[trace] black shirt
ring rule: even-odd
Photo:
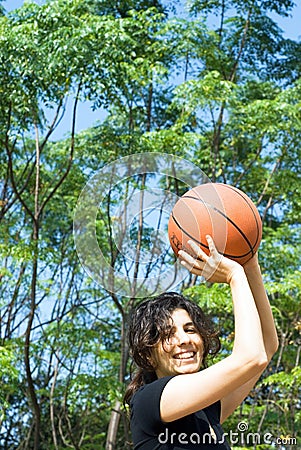
[[[219,401],[193,414],[188,415],[175,421],[166,423],[161,420],[160,415],[160,399],[164,388],[172,376],[161,378],[149,384],[142,386],[134,395],[131,402],[131,428],[134,445],[135,450],[192,450],[200,449],[231,450],[220,424],[220,414],[221,406]]]

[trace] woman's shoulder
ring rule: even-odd
[[[160,399],[164,388],[168,382],[172,377],[170,376],[161,378],[146,384],[139,388],[132,398],[130,403],[131,417],[131,427],[133,435],[138,442],[141,437],[141,433],[150,434],[159,429],[162,425],[160,413]]]
[[[174,376],[167,376],[155,380],[150,383],[147,383],[142,386],[136,391],[131,400],[131,406],[135,404],[138,401],[142,401],[154,399],[154,400],[161,396],[163,390],[166,385]]]

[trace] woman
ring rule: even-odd
[[[249,393],[277,349],[278,343],[277,335],[268,299],[265,291],[256,254],[244,267],[237,263],[218,254],[211,236],[206,236],[210,252],[208,257],[193,241],[189,242],[191,254],[182,250],[179,254],[182,264],[194,274],[201,275],[211,282],[226,283],[230,285],[233,302],[235,323],[235,336],[232,354],[207,368],[206,359],[209,353],[214,354],[220,349],[219,340],[200,308],[177,293],[167,293],[140,304],[132,318],[129,333],[129,343],[133,359],[138,367],[138,372],[128,387],[125,397],[131,408],[131,425],[134,448],[143,450],[218,449],[230,449],[220,424],[230,415]]]

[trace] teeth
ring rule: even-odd
[[[184,353],[178,354],[174,356],[174,358],[179,359],[188,359],[193,357],[194,356],[194,352],[186,352]]]

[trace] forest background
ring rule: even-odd
[[[97,281],[84,270],[74,243],[73,224],[77,202],[85,185],[98,173],[103,174],[108,165],[134,154],[133,162],[137,162],[140,153],[175,156],[200,168],[211,180],[235,185],[246,192],[256,204],[263,220],[263,236],[259,256],[279,335],[280,347],[271,364],[252,393],[224,426],[226,432],[236,431],[239,423],[246,423],[249,432],[278,437],[273,443],[240,441],[233,448],[301,448],[300,361],[301,342],[300,255],[301,186],[300,182],[301,86],[301,42],[285,36],[276,21],[294,12],[294,2],[290,0],[186,1],[132,0],[54,0],[27,4],[8,13],[2,1],[0,41],[0,136],[1,142],[0,259],[0,449],[46,449],[132,449],[127,417],[121,398],[131,370],[125,335],[131,311],[142,298],[151,294],[146,283],[142,294],[135,275],[164,277],[166,270],[177,271],[173,258],[166,249],[166,234],[156,234],[156,226],[167,227],[161,216],[150,220],[143,209],[128,227],[126,216],[136,198],[142,201],[146,192],[154,192],[154,185],[179,196],[188,189],[188,183],[162,171],[156,158],[152,172],[142,173],[131,166],[131,175],[113,186],[99,206],[95,224],[97,241],[112,268],[114,289],[104,289],[107,271],[101,272]],[[222,357],[232,350],[233,326],[231,302],[227,286],[208,285],[188,275],[175,287],[197,302],[211,314],[221,334],[223,345]],[[79,113],[81,103],[89,104],[100,119],[87,128],[76,131],[83,118]],[[121,285],[117,273],[127,276],[127,290]],[[116,224],[122,231],[119,243],[114,238]],[[151,255],[146,267],[143,260],[146,254]],[[71,121],[68,132],[63,117]]]

